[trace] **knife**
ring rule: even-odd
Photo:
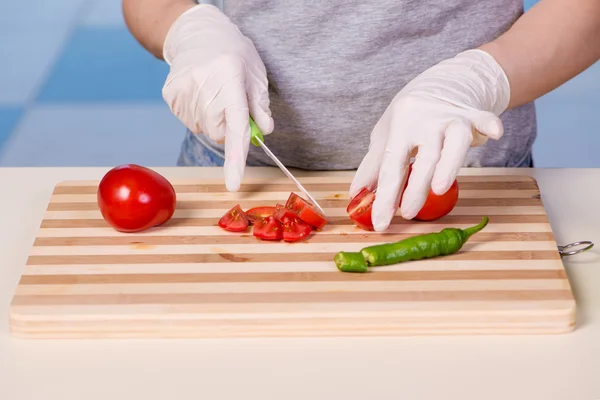
[[[325,214],[323,209],[314,198],[301,184],[285,166],[278,159],[269,149],[264,142],[264,138],[260,130],[251,116],[250,118],[251,136],[251,140],[252,144],[258,147],[261,147],[269,157],[284,173],[287,177],[293,181],[296,185],[308,198],[319,210],[324,216]]]

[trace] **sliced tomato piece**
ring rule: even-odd
[[[358,227],[370,231],[374,230],[371,216],[372,210],[372,205],[375,199],[375,194],[366,188],[363,188],[350,202],[346,210],[350,217]]]
[[[246,213],[251,224],[256,220],[258,219],[265,218],[269,216],[273,215],[276,210],[276,207],[272,206],[258,206],[247,210]]]
[[[259,219],[254,222],[253,235],[258,238],[264,240],[281,240],[283,236],[283,229],[282,224],[278,221],[272,216],[270,216],[263,218]]]
[[[314,228],[309,224],[301,220],[288,210],[287,212],[292,215],[291,217],[286,215],[282,217],[283,235],[283,240],[287,242],[295,242],[300,241],[308,237]]]
[[[275,213],[273,215],[280,223],[284,223],[286,219],[298,219],[297,215],[289,209],[282,205],[278,204],[277,204]]]
[[[241,208],[239,204],[233,207],[222,216],[218,222],[219,226],[227,231],[238,232],[246,230],[249,224],[248,218],[245,212]]]
[[[317,209],[294,192],[292,192],[287,201],[285,207],[293,212],[299,218],[303,221],[316,228],[317,229],[322,229],[327,223],[326,217]]]

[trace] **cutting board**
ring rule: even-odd
[[[172,181],[179,199],[174,217],[163,226],[135,234],[118,233],[107,225],[96,207],[96,181],[65,182],[56,185],[11,304],[10,315],[11,332],[15,336],[29,338],[113,338],[238,337],[463,334],[552,334],[574,330],[576,305],[535,180],[525,176],[459,176],[460,198],[454,210],[441,220],[425,223],[404,220],[397,215],[386,233],[365,232],[354,226],[345,213],[351,176],[314,176],[299,179],[326,210],[331,223],[304,243],[260,242],[250,233],[227,233],[215,225],[220,216],[237,202],[244,208],[285,202],[290,192],[298,190],[285,178],[246,179],[238,193],[227,193],[222,180]],[[483,215],[489,215],[489,226],[471,238],[461,251],[449,256],[374,268],[366,274],[341,273],[332,260],[337,251],[357,251],[367,245],[396,241],[417,234],[437,231],[449,226],[462,228],[479,223]]]

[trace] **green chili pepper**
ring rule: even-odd
[[[367,272],[368,270],[365,260],[361,252],[343,252],[343,251],[336,254],[334,258],[335,263],[338,269],[343,272]]]
[[[260,144],[258,141],[257,138],[262,142],[264,142],[264,138],[260,130],[253,119],[250,116],[249,120],[251,131],[251,143],[259,148]]]
[[[446,228],[438,232],[416,236],[393,243],[370,246],[362,249],[361,252],[367,266],[380,266],[400,263],[406,261],[423,259],[446,255],[454,253],[461,249],[470,237],[484,228],[488,222],[488,218],[486,215],[479,224],[463,230],[456,228]]]

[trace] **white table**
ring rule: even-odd
[[[8,307],[53,188],[57,181],[75,179],[100,179],[108,168],[45,168],[41,169],[0,169],[0,400],[12,400],[189,399],[273,399],[284,400],[307,399],[474,399],[479,400],[506,399],[554,399],[589,400],[600,399],[600,170],[573,169],[563,170],[464,170],[463,174],[506,173],[530,174],[538,179],[545,205],[558,243],[563,244],[579,240],[591,240],[597,245],[590,251],[563,259],[578,302],[578,329],[571,334],[551,336],[475,336],[378,338],[179,340],[152,341],[142,340],[114,341],[29,341],[13,339],[8,330]],[[221,169],[181,168],[156,168],[168,178],[221,177]],[[253,169],[246,174],[279,174],[278,170]]]

